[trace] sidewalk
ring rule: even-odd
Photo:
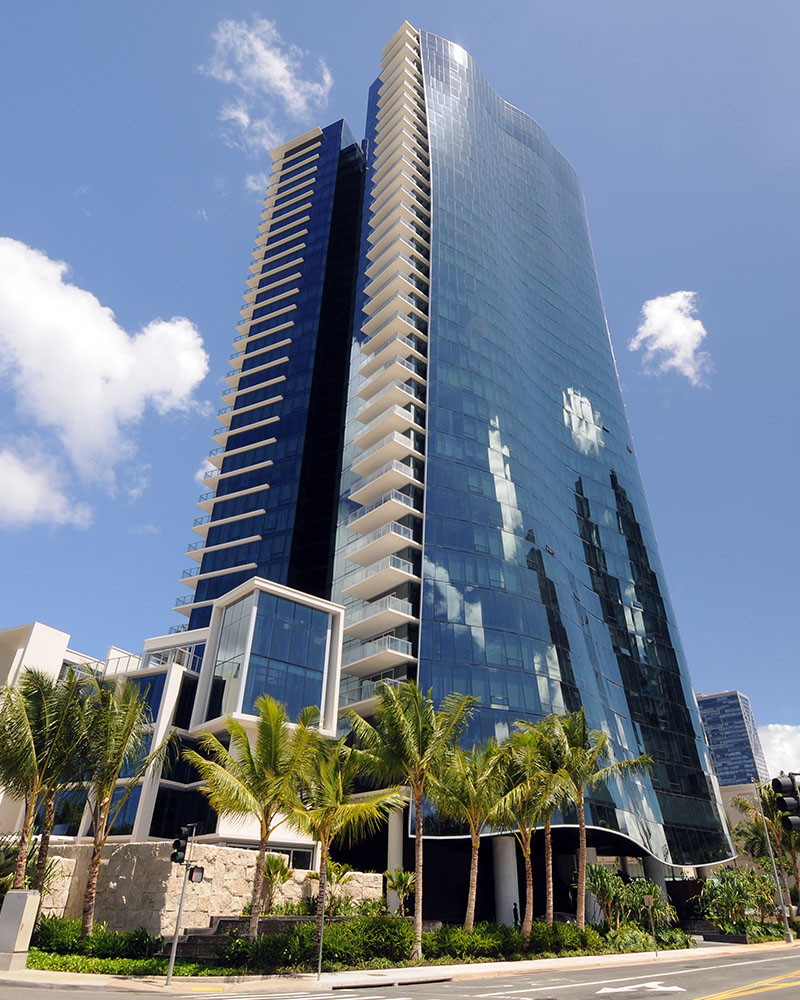
[[[657,958],[653,952],[545,959],[513,962],[493,962],[453,965],[437,965],[347,972],[323,973],[320,982],[311,972],[278,976],[216,977],[175,977],[167,989],[163,977],[131,978],[127,977],[29,970],[14,972],[0,972],[0,986],[33,986],[43,989],[111,990],[121,992],[154,993],[164,995],[207,994],[212,997],[224,985],[226,993],[242,993],[330,992],[336,990],[422,983],[524,975],[537,975],[583,969],[600,969],[631,966],[647,961],[661,964],[696,958],[711,959],[744,954],[754,955],[789,947],[800,948],[800,941],[790,946],[780,941],[754,945],[713,945],[699,948],[660,952]]]

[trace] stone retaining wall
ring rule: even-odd
[[[164,842],[124,843],[106,848],[99,872],[95,919],[115,930],[132,930],[142,926],[150,933],[172,937],[185,869],[170,862],[171,844]],[[203,883],[188,884],[182,922],[184,927],[197,928],[207,927],[212,916],[237,916],[251,899],[256,857],[256,851],[203,844],[194,844],[192,862],[205,868]],[[54,846],[51,856],[56,857],[59,870],[49,895],[44,900],[43,913],[80,919],[91,850],[91,845]],[[342,890],[357,901],[381,898],[383,890],[381,874],[357,872]],[[297,902],[305,895],[316,895],[317,885],[313,879],[308,886],[308,871],[295,870],[288,882],[276,891],[276,902]]]

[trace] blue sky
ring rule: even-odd
[[[378,72],[379,50],[404,18],[459,42],[474,55],[498,93],[536,118],[576,168],[584,184],[599,274],[637,450],[696,690],[739,687],[751,696],[759,724],[797,725],[797,538],[789,519],[798,486],[796,374],[800,360],[794,304],[800,232],[800,121],[798,117],[800,8],[793,0],[745,3],[734,0],[531,0],[487,5],[473,2],[338,3],[176,0],[125,5],[87,2],[8,6],[0,44],[0,127],[4,148],[0,205],[0,444],[6,508],[0,511],[4,627],[36,619],[71,632],[74,648],[99,657],[111,643],[133,650],[180,619],[171,612],[196,516],[197,471],[207,451],[260,211],[256,189],[270,143],[343,116],[361,136],[368,85]],[[672,342],[649,367],[684,349],[679,365],[657,375],[643,371],[644,350],[627,349],[643,321],[643,304],[682,291],[695,295],[651,306],[648,344]],[[800,759],[800,729],[772,729],[776,750],[792,746]]]

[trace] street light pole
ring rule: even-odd
[[[794,939],[789,925],[784,896],[779,879],[775,860],[764,812],[760,794],[761,787],[754,777],[752,780],[756,788],[756,796],[762,820],[765,838],[769,854],[775,882],[779,896],[785,929],[785,939],[786,943],[792,943]]]
[[[193,840],[198,823],[188,824],[191,830],[188,840],[188,848],[187,855],[183,863],[184,867],[184,876],[176,919],[176,924],[171,949],[166,981],[166,987],[171,984],[183,911],[186,891],[191,865],[191,857],[193,845]]]

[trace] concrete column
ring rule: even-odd
[[[645,876],[659,886],[666,895],[667,891],[666,880],[665,876],[666,872],[665,866],[659,861],[647,853],[643,858],[643,864]]]
[[[619,861],[619,870],[624,876],[628,876],[629,874],[628,858],[624,855],[620,855],[618,859]]]
[[[403,854],[404,810],[397,810],[389,814],[388,821],[387,852],[387,870],[392,871],[396,868],[403,867]],[[399,903],[396,893],[387,890],[387,904],[390,911],[396,913]]]
[[[514,905],[521,920],[517,867],[516,844],[513,836],[493,836],[492,842],[494,877],[495,911],[495,922],[513,927],[514,921]]]
[[[0,911],[0,970],[11,971],[25,969],[26,965],[30,940],[34,929],[39,903],[40,895],[38,891],[10,890],[6,895]]]

